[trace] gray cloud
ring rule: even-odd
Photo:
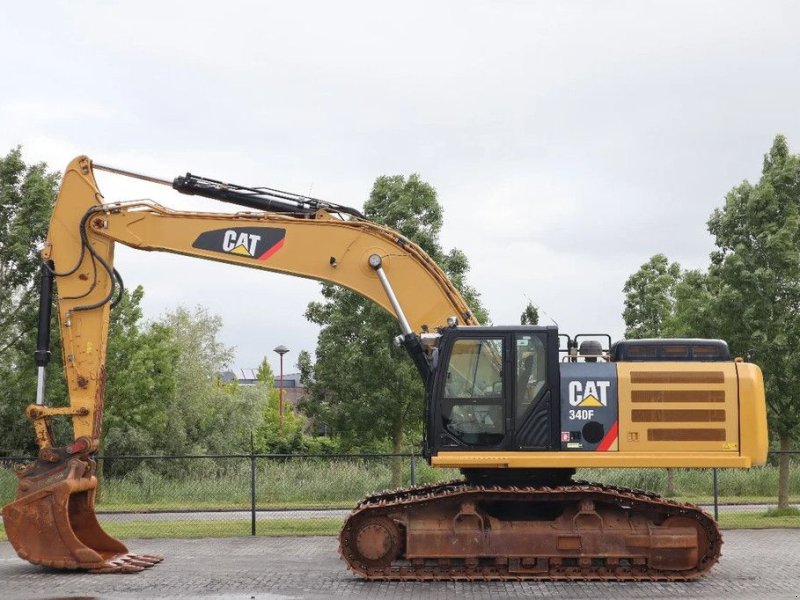
[[[377,175],[417,172],[437,187],[446,212],[444,243],[463,249],[472,260],[472,277],[496,323],[516,322],[528,295],[567,331],[604,330],[621,335],[622,286],[626,277],[656,251],[689,266],[704,266],[713,243],[704,228],[709,214],[742,178],[757,179],[762,156],[778,131],[786,134],[796,150],[800,139],[800,45],[796,33],[800,7],[790,2],[431,3],[409,2],[388,7],[370,2],[225,3],[195,2],[190,6],[150,1],[127,4],[99,2],[52,3],[46,10],[26,2],[8,5],[0,29],[4,92],[0,96],[0,146],[25,145],[26,157],[61,169],[74,154],[86,152],[101,161],[170,178],[187,170],[245,184],[266,184],[360,206]],[[225,342],[237,345],[240,366],[253,366],[278,343],[296,349],[313,349],[316,330],[301,318],[306,303],[317,295],[315,283],[184,259],[121,250],[117,262],[128,282],[146,286],[145,312],[153,318],[178,303],[202,303],[225,318]],[[103,177],[101,185],[108,199],[151,197],[180,209],[213,210],[213,204],[176,196],[166,190]]]

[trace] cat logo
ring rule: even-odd
[[[254,257],[258,241],[261,239],[261,235],[249,234],[245,232],[238,232],[235,230],[226,230],[223,237],[222,247],[224,251],[242,255]]]
[[[610,386],[610,381],[589,381],[584,382],[578,381],[571,381],[568,386],[569,394],[569,401],[571,406],[592,407],[604,407],[608,406],[608,389]]]
[[[252,258],[265,262],[283,247],[286,229],[269,227],[237,227],[232,228],[212,230],[201,233],[193,243],[193,247],[213,252],[237,255],[246,258]]]

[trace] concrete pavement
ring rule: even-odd
[[[800,530],[737,530],[724,532],[723,558],[707,577],[692,583],[638,583],[476,582],[422,583],[364,582],[347,571],[338,557],[336,539],[331,537],[298,538],[294,537],[275,538],[257,537],[214,539],[192,539],[128,540],[129,548],[135,552],[163,554],[165,562],[142,574],[104,576],[51,570],[31,565],[17,558],[8,542],[0,542],[0,596],[3,600],[81,598],[114,598],[129,599],[152,598],[200,598],[264,600],[343,598],[351,599],[390,598],[395,600],[497,598],[619,599],[638,598],[676,599],[697,598],[711,599],[800,598]]]

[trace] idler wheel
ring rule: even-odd
[[[354,528],[352,539],[355,543],[355,550],[360,561],[366,566],[374,568],[379,568],[388,566],[399,557],[402,551],[402,537],[396,524],[391,520],[385,517],[371,517],[366,519]]]

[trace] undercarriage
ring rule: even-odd
[[[390,580],[474,580],[537,579],[566,580],[689,580],[703,576],[719,559],[722,539],[715,521],[698,507],[668,500],[647,492],[599,484],[579,482],[553,487],[484,486],[455,481],[383,493],[363,499],[348,517],[340,533],[340,554],[350,569],[364,578]]]

